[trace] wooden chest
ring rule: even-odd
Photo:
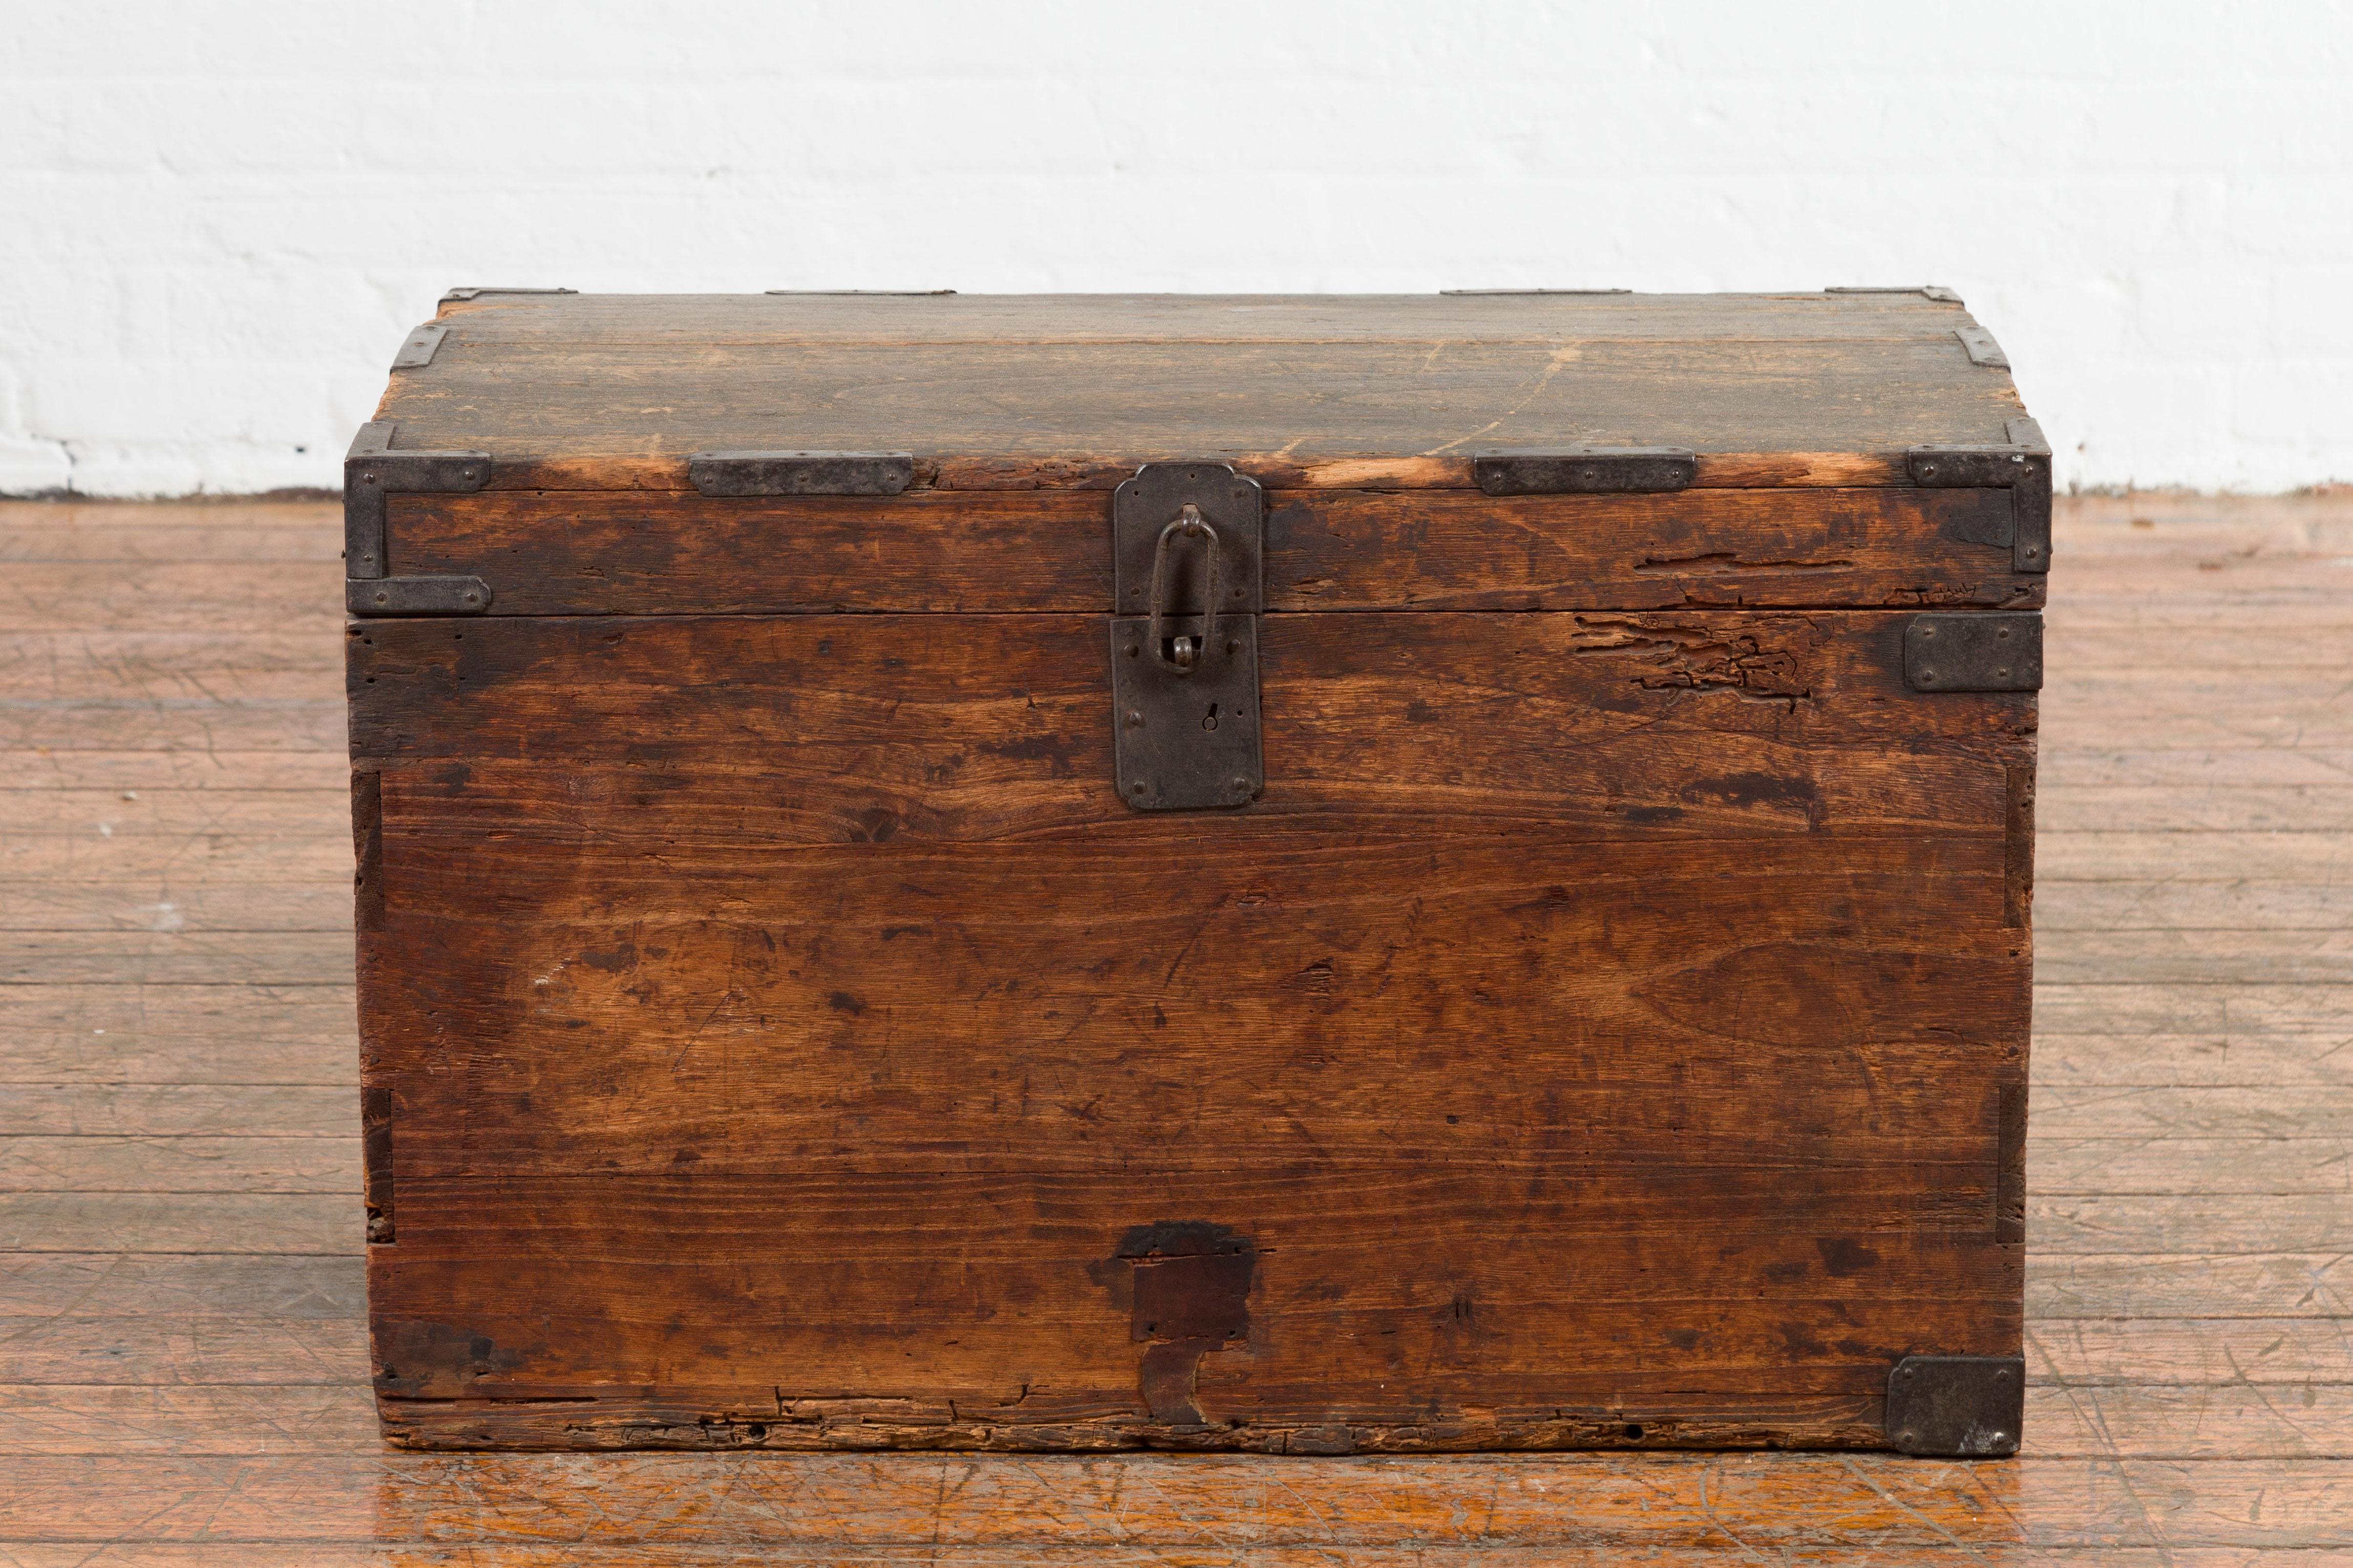
[[[409,341],[347,464],[349,660],[374,1360],[385,1430],[411,1446],[1375,1450],[1761,1444],[2001,1455],[2018,1445],[2034,740],[2050,510],[2049,455],[1992,342],[1945,289],[1735,297],[1506,294],[1390,298],[607,297],[458,289]]]

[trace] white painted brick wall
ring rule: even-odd
[[[1594,5],[1305,4],[635,3],[12,0],[0,21],[0,490],[157,494],[327,485],[400,337],[451,283],[558,283],[588,290],[953,286],[962,289],[1390,290],[1506,285],[1764,289],[1924,280],[1957,286],[2007,347],[2069,483],[2275,489],[2353,479],[2353,13],[2339,4]]]

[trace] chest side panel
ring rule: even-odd
[[[1606,608],[1539,615],[1293,613],[1271,578],[1261,639],[1266,796],[1244,812],[1145,816],[1115,799],[1099,613],[492,618],[353,626],[353,742],[375,814],[361,943],[365,1068],[387,1131],[370,1177],[388,1238],[371,1251],[381,1391],[394,1428],[418,1441],[1481,1447],[1647,1439],[1874,1443],[1890,1363],[1912,1352],[2015,1354],[2020,1329],[2014,1158],[2025,1066],[2032,694],[1918,693],[1904,679],[1905,612]],[[1430,595],[1494,593],[1428,552]],[[1535,569],[1504,592],[1565,595],[1559,573]]]

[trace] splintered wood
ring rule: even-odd
[[[2041,1562],[2312,1568],[2353,1558],[2353,500],[2139,500],[2063,504],[2044,689],[2025,1334],[2031,1378],[2022,1458],[1991,1464],[1778,1453],[1440,1458],[400,1453],[377,1436],[365,1331],[364,1159],[351,984],[350,834],[332,508],[7,506],[0,516],[0,1558],[21,1563],[280,1568],[462,1562],[485,1567],[762,1561],[1180,1563],[1694,1562],[1738,1555],[1814,1563]],[[884,1177],[863,1193],[809,1185],[811,1212],[921,1242],[923,1205]],[[544,778],[480,769],[466,830],[507,833],[550,821]],[[578,1096],[630,1091],[623,1081],[555,1087],[529,1159],[588,1158],[598,1146]],[[1719,875],[1729,921],[1769,921],[1774,839]],[[710,1226],[723,1244],[727,1198],[666,1210],[649,1186],[607,1227]],[[1022,826],[981,791],[921,829],[952,846]],[[1378,1245],[1348,1227],[1428,1197],[1394,1174],[1359,1193],[1324,1246]],[[1541,1203],[1541,1170],[1499,1144],[1485,1173],[1433,1169],[1424,1182],[1505,1184]],[[869,1113],[954,1118],[966,1090],[913,1081]],[[722,795],[648,807],[638,831],[660,837],[669,811],[746,809]],[[1822,679],[1848,679],[1834,638],[1791,646]],[[556,911],[593,906],[594,879],[533,890]],[[470,894],[454,858],[430,889],[454,913]],[[1244,1037],[1218,1092],[1238,1096],[1254,1080]],[[1599,657],[1699,658],[1648,637]],[[1891,1055],[1873,1082],[1900,1110],[1905,1064]],[[1316,1194],[1267,1190],[1261,1212],[1314,1209]],[[627,986],[618,956],[563,984]],[[425,1168],[461,1173],[477,1152],[452,1141]],[[479,1065],[451,1093],[516,1093]],[[990,1180],[991,1149],[970,1140],[965,1181]],[[1389,1129],[1369,1102],[1354,1123],[1370,1149]],[[547,710],[541,742],[559,746],[576,716]],[[778,1127],[777,1163],[819,1129]],[[1433,597],[1450,592],[1440,552],[1423,563]],[[1218,1327],[1213,1279],[1187,1308]],[[1687,1137],[1736,1141],[1739,1127],[1693,1124]],[[711,869],[757,894],[757,867]],[[645,669],[675,657],[649,627]],[[762,806],[822,814],[816,797]],[[1049,1202],[1035,1179],[1008,1202]]]

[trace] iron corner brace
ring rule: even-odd
[[[489,480],[492,464],[489,452],[468,450],[392,450],[395,422],[375,421],[362,426],[346,456],[344,469],[346,612],[354,616],[482,615],[490,608],[493,595],[489,584],[480,577],[459,575],[390,576],[385,499],[389,494],[465,493],[481,490]]]

